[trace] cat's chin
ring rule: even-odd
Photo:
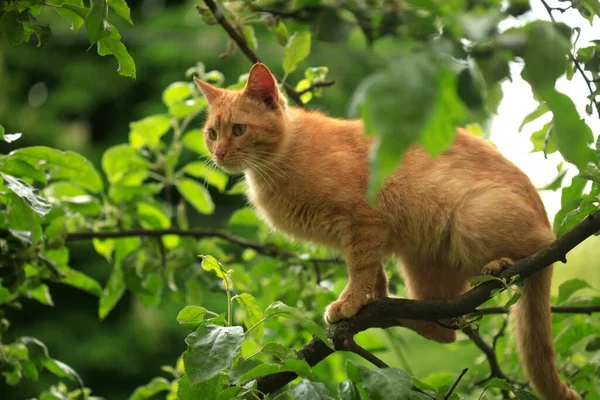
[[[217,165],[224,171],[229,174],[239,174],[244,172],[244,168],[240,165],[233,165],[229,164],[219,163]]]

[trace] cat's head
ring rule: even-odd
[[[284,96],[280,93],[273,76],[264,64],[257,63],[251,69],[245,88],[237,91],[217,88],[199,79],[194,79],[199,88],[206,98],[209,104],[207,119],[204,128],[204,138],[215,163],[226,171],[232,173],[237,173],[268,162],[269,158],[280,150],[283,142],[286,124],[286,114],[287,102]]]

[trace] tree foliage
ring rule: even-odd
[[[46,146],[17,147],[22,133],[7,132],[0,124],[0,138],[11,150],[0,156],[0,329],[10,331],[9,311],[28,306],[27,299],[53,306],[50,283],[69,285],[98,297],[98,318],[105,319],[129,290],[147,307],[156,307],[167,298],[178,303],[181,310],[171,321],[189,327],[183,354],[173,354],[173,366],[163,368],[165,374],[132,392],[130,399],[141,400],[160,395],[169,399],[224,399],[266,397],[276,399],[383,399],[534,398],[523,380],[513,342],[504,338],[504,315],[472,319],[471,334],[456,345],[464,346],[472,340],[493,350],[459,377],[449,374],[418,375],[411,373],[404,359],[402,340],[392,333],[390,346],[381,345],[383,336],[370,337],[365,346],[371,353],[393,350],[398,356],[399,368],[371,368],[356,356],[314,366],[297,350],[313,336],[332,348],[321,315],[343,285],[345,275],[340,261],[324,249],[288,242],[284,237],[270,232],[247,206],[231,212],[223,229],[206,227],[203,222],[231,198],[239,198],[245,186],[242,180],[209,167],[208,154],[199,125],[208,104],[191,82],[193,75],[222,87],[242,88],[248,75],[228,76],[199,62],[163,89],[161,110],[130,123],[128,139],[105,150],[98,166],[79,153]],[[470,125],[476,134],[496,112],[502,96],[502,83],[511,78],[511,65],[519,65],[539,104],[525,119],[520,128],[550,113],[552,119],[530,137],[536,151],[560,154],[565,161],[556,180],[544,190],[561,191],[561,208],[554,220],[554,229],[560,237],[600,207],[600,144],[571,98],[555,89],[559,77],[584,79],[589,91],[584,112],[599,117],[600,42],[578,43],[579,29],[554,21],[554,15],[573,8],[590,25],[600,13],[599,0],[562,1],[556,7],[540,0],[551,20],[531,19],[529,1],[329,1],[323,0],[206,2],[196,7],[197,17],[229,39],[223,58],[238,50],[255,63],[265,42],[280,46],[278,82],[293,102],[302,107],[325,96],[325,88],[332,85],[330,68],[311,61],[311,46],[315,41],[362,46],[372,53],[372,68],[348,101],[350,115],[363,118],[367,132],[376,137],[370,156],[370,198],[401,161],[405,148],[418,141],[434,157],[452,144],[456,125]],[[100,55],[115,55],[120,75],[135,78],[136,68],[114,23],[108,22],[110,9],[131,25],[130,9],[124,0],[14,1],[0,2],[0,40],[21,47],[35,34],[38,46],[51,45],[51,27],[42,22],[52,10],[69,21],[74,36],[84,25],[87,39]],[[562,372],[577,390],[588,392],[588,399],[600,399],[599,318],[589,315],[600,303],[600,297],[577,296],[578,292],[593,286],[583,278],[564,282],[554,303],[559,307],[580,307],[584,314],[556,314],[553,319],[556,349]],[[57,383],[39,395],[40,399],[91,398],[91,391],[102,396],[102,387],[88,389],[73,368],[50,356],[51,349],[29,335],[8,343],[3,333],[0,345],[0,369],[7,385],[28,384],[45,371],[55,375]],[[72,241],[91,240],[95,251],[111,266],[110,277],[102,284],[69,261]],[[292,371],[300,378],[273,393],[261,393],[258,383],[263,376]],[[519,298],[512,279],[485,304],[505,312]],[[404,284],[396,277],[391,283],[401,294]],[[566,185],[562,183],[567,170],[576,175]],[[474,280],[474,286],[493,278]]]

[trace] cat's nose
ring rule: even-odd
[[[225,158],[227,151],[226,149],[217,149],[215,152],[215,156],[218,160],[222,160]]]

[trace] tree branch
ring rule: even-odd
[[[252,63],[257,63],[262,62],[260,58],[248,45],[245,39],[229,22],[225,17],[222,11],[218,9],[217,5],[215,4],[214,0],[203,0],[217,21],[227,33],[232,40],[237,44],[240,49]],[[301,99],[299,93],[295,91],[293,87],[286,82],[283,82],[281,78],[274,75],[278,82],[282,83],[288,96],[299,106],[304,107],[304,104]]]
[[[446,395],[445,394],[444,400],[448,400],[456,388],[462,378],[466,373],[468,370],[468,368],[465,368],[461,373],[450,389]]]
[[[558,314],[586,314],[590,315],[596,312],[600,312],[600,305],[595,305],[593,306],[551,306],[551,312]],[[507,314],[511,311],[501,307],[485,307],[477,310],[474,314],[479,315],[502,314]]]
[[[273,244],[269,243],[264,244],[256,241],[252,241],[223,230],[208,228],[186,229],[174,228],[146,230],[148,229],[133,229],[113,231],[100,231],[78,232],[64,233],[62,238],[66,241],[72,241],[92,239],[115,239],[129,237],[149,237],[158,238],[167,235],[175,235],[183,237],[208,238],[211,237],[220,238],[245,248],[249,248],[254,250],[261,254],[282,259],[283,261],[298,260],[303,262],[322,263],[330,263],[343,264],[342,260],[336,257],[326,258],[321,258],[317,257],[304,259],[292,252],[280,248]],[[0,229],[0,238],[10,236],[10,232],[4,229]]]
[[[373,354],[357,344],[353,338],[349,338],[345,340],[341,350],[344,350],[352,352],[362,357],[373,364],[379,368],[389,368],[388,365]]]
[[[297,92],[299,96],[301,96],[306,93],[310,92],[315,89],[318,88],[327,87],[331,86],[335,84],[335,80],[329,80],[331,81],[326,81],[316,82],[312,83],[309,87],[301,91]]]
[[[376,300],[362,307],[356,316],[339,322],[330,326],[327,330],[327,335],[334,344],[344,340],[352,338],[356,334],[370,328],[385,328],[397,326],[402,326],[401,319],[410,319],[432,321],[463,316],[477,311],[477,307],[489,299],[493,291],[497,289],[504,290],[504,283],[495,280],[485,282],[456,298],[448,300],[417,301],[408,299],[392,298],[384,298]],[[550,245],[531,256],[516,263],[502,272],[498,278],[509,280],[518,274],[521,279],[526,278],[535,273],[558,261],[563,260],[568,252],[589,237],[600,230],[600,211],[596,211],[588,216],[581,222]],[[335,352],[319,339],[313,336],[313,340],[298,351],[312,367]],[[264,393],[270,393],[282,387],[294,379],[298,375],[287,372],[264,376],[258,379],[258,389]]]
[[[490,376],[476,384],[481,384],[485,383],[494,378],[498,378],[503,379],[509,382],[514,382],[509,378],[507,377],[501,369],[498,363],[496,354],[494,349],[490,345],[486,343],[476,330],[475,330],[470,326],[467,327],[462,330],[486,356],[490,369]]]

